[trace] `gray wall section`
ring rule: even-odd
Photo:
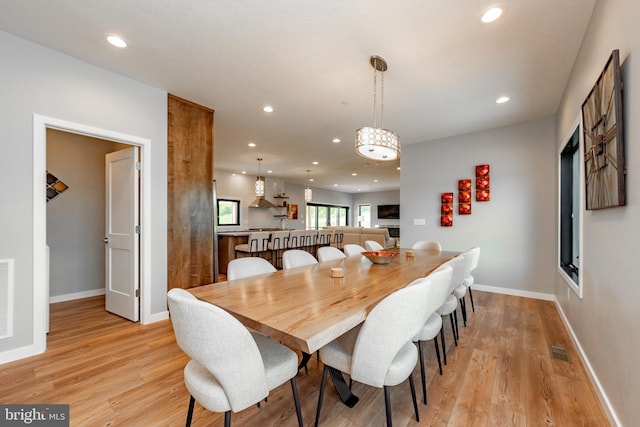
[[[127,148],[128,145],[50,129],[47,132],[47,170],[70,187],[67,190],[47,203],[47,242],[50,247],[50,293],[52,297],[95,290],[105,290],[105,245],[103,241],[105,231],[105,154]]]
[[[640,407],[637,403],[640,392],[640,368],[636,360],[640,352],[640,336],[636,327],[640,322],[638,274],[635,269],[640,238],[640,182],[638,175],[640,168],[640,75],[640,4],[637,0],[598,0],[557,114],[556,142],[558,149],[572,129],[573,124],[579,116],[581,106],[603,68],[612,50],[620,49],[624,86],[623,106],[626,144],[627,183],[627,206],[584,213],[583,228],[583,252],[582,256],[583,300],[567,290],[567,284],[559,274],[555,273],[555,294],[616,414],[621,425],[630,426],[637,425],[640,414]]]
[[[33,122],[35,114],[149,139],[151,143],[151,193],[152,223],[148,225],[151,235],[150,256],[153,269],[147,273],[152,284],[151,315],[166,313],[167,265],[166,245],[167,237],[166,196],[167,178],[167,93],[163,91],[0,31],[0,55],[2,62],[0,69],[0,92],[3,100],[0,104],[0,128],[3,134],[0,146],[0,176],[4,187],[0,194],[0,259],[15,259],[14,336],[0,341],[0,354],[28,347],[34,343],[33,307],[34,295],[33,266]]]
[[[407,247],[419,240],[439,240],[445,249],[462,251],[473,246],[481,246],[480,264],[473,276],[480,284],[524,291],[553,294],[556,210],[554,123],[553,116],[519,125],[404,146],[401,164],[401,245]],[[458,215],[457,184],[459,179],[471,178],[475,187],[475,165],[490,164],[491,202],[472,202],[472,215]],[[440,197],[442,192],[453,192],[455,196],[453,227],[440,227]],[[414,225],[414,219],[424,219],[427,225]]]
[[[365,204],[371,204],[371,227],[382,226],[394,226],[399,225],[400,220],[384,219],[378,219],[377,214],[377,205],[400,204],[400,190],[389,190],[391,191],[386,191],[363,193],[357,193],[353,194],[353,208],[351,214],[351,224],[357,226],[358,205]],[[400,212],[402,216],[402,208]]]

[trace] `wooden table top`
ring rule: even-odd
[[[388,264],[374,264],[362,255],[355,255],[341,260],[333,261],[241,279],[206,285],[188,289],[196,297],[225,309],[245,325],[274,339],[310,354],[364,321],[369,311],[381,300],[392,292],[429,273],[443,263],[456,256],[458,252],[432,252],[425,250],[414,250],[415,258],[406,258],[404,249],[397,249],[401,253]],[[344,272],[344,278],[330,278],[331,267],[342,267]]]

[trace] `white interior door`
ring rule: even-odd
[[[136,168],[138,161],[138,147],[132,147],[105,155],[106,191],[105,239],[105,262],[106,287],[105,292],[106,310],[125,318],[134,321],[139,321],[139,228],[139,187],[138,172]]]

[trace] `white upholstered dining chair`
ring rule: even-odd
[[[418,241],[412,245],[412,249],[421,250],[427,250],[435,252],[441,252],[441,246],[439,242],[438,241],[434,241],[422,240],[423,241]]]
[[[228,264],[227,269],[227,279],[232,280],[255,276],[257,275],[269,273],[277,271],[275,267],[270,262],[263,258],[259,257],[245,257],[231,260]]]
[[[387,296],[373,308],[362,325],[349,331],[320,349],[319,354],[324,367],[316,415],[316,427],[319,422],[327,375],[330,367],[349,374],[352,380],[371,386],[384,389],[387,425],[391,426],[391,408],[389,387],[400,384],[408,378],[411,390],[416,418],[419,422],[419,417],[412,374],[418,360],[418,352],[411,340],[420,330],[429,316],[425,307],[433,291],[428,278],[422,278],[420,283],[405,287]]]
[[[384,248],[381,244],[376,241],[372,240],[369,240],[365,241],[365,249],[368,251],[379,251],[384,249]]]
[[[363,247],[359,245],[355,244],[345,244],[343,249],[346,256],[350,256],[359,254],[366,251],[367,250]]]
[[[283,269],[289,269],[304,266],[310,265],[318,263],[317,259],[307,251],[296,249],[291,249],[283,252]]]
[[[432,282],[430,286],[434,288],[427,303],[426,311],[429,313],[429,317],[418,334],[412,340],[418,343],[419,356],[424,404],[427,404],[426,381],[426,377],[422,342],[434,340],[437,358],[441,376],[442,374],[442,368],[438,345],[438,335],[443,326],[442,317],[435,311],[447,300],[453,274],[453,270],[451,266],[443,266],[445,267],[435,270],[426,277]],[[414,283],[420,283],[418,278],[418,280],[409,285],[410,287]]]
[[[323,246],[319,247],[317,253],[319,262],[331,261],[332,260],[337,260],[345,258],[345,254],[341,251],[335,247],[329,246]]]
[[[228,313],[215,305],[198,300],[184,289],[174,288],[169,291],[168,300],[172,323],[178,345],[191,359],[184,368],[184,381],[190,396],[186,425],[190,425],[194,407],[196,401],[211,412],[225,412],[225,426],[231,426],[231,412],[238,412],[266,398],[271,390],[290,380],[299,426],[303,425],[295,378],[298,371],[298,361],[296,353],[284,346],[264,336],[250,332],[236,319]]]

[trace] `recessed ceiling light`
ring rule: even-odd
[[[127,47],[127,43],[122,37],[115,35],[108,35],[106,38],[109,43],[114,46],[119,48],[123,48]]]
[[[309,181],[312,182],[314,181],[314,178],[310,178]]]
[[[338,187],[338,184],[335,184],[332,186],[337,187]]]
[[[492,7],[484,12],[481,19],[483,23],[488,23],[493,22],[500,18],[503,12],[502,8],[498,7]]]
[[[240,172],[243,174],[244,174],[248,173],[245,171]]]
[[[401,170],[401,167],[397,167],[397,170]]]
[[[268,171],[266,172],[270,174],[274,172],[272,170],[268,170]]]
[[[247,146],[252,147],[256,147],[256,144],[252,142],[251,142],[247,144],[249,145]]]
[[[355,173],[350,174],[353,176],[357,176],[357,173],[353,172]]]
[[[263,109],[264,112],[271,113],[275,110],[274,109],[272,106],[268,105],[266,106],[264,106]]]
[[[312,163],[313,165],[317,165],[320,163],[317,161],[313,161]]]
[[[378,179],[374,179],[373,182],[376,183],[378,182]]]
[[[510,99],[509,97],[505,96],[500,96],[496,101],[496,103],[500,104],[508,102]]]
[[[335,138],[331,141],[334,143],[339,143],[342,141],[338,138]]]

